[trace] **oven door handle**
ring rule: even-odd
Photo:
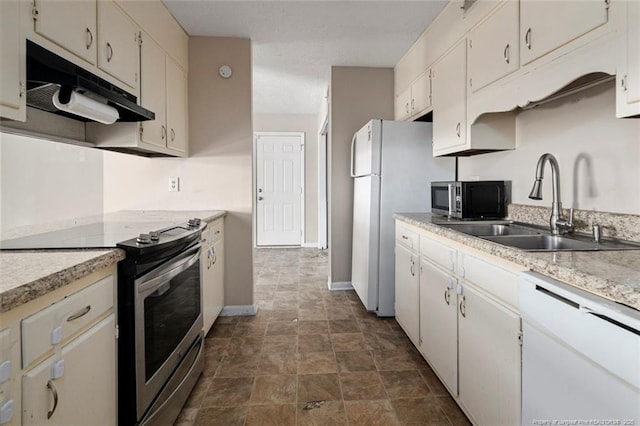
[[[200,257],[200,251],[201,245],[199,244],[183,253],[168,264],[146,276],[144,276],[135,281],[138,293],[143,293],[152,292],[163,285],[167,281],[171,279],[186,270],[198,261]]]

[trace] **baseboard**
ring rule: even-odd
[[[328,282],[328,289],[332,291],[343,290],[353,290],[353,287],[351,282]]]
[[[258,305],[228,305],[224,306],[219,316],[245,316],[256,315],[258,309]]]

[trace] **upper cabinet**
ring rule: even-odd
[[[599,27],[607,22],[608,16],[609,1],[552,1],[520,0],[520,39],[521,45],[520,54],[521,64],[525,65]]]
[[[396,120],[405,120],[413,117],[417,117],[426,113],[431,105],[431,71],[427,70],[414,81],[410,86],[401,93],[396,96],[395,111],[395,116]]]
[[[24,53],[25,45],[20,36],[20,9],[18,1],[0,1],[0,65],[1,69],[0,88],[0,116],[16,120],[25,121],[26,115],[25,89],[26,91],[25,78]]]
[[[139,45],[139,29],[124,13],[116,4],[109,0],[100,0],[98,4],[98,55],[97,59],[98,67],[132,88],[137,88],[140,52]]]
[[[39,35],[70,52],[92,65],[96,65],[97,26],[96,1],[69,1],[35,0],[32,12],[35,33]]]
[[[475,92],[503,77],[519,69],[519,29],[518,25],[519,9],[519,2],[515,0],[508,0],[502,5],[484,21],[470,32],[468,46],[468,61],[469,87],[471,92]]]
[[[626,18],[626,27],[622,37],[623,41],[622,53],[619,66],[620,69],[617,75],[617,108],[616,115],[619,117],[627,117],[640,116],[640,1],[627,1],[626,4],[627,9]]]
[[[187,149],[187,75],[176,62],[171,58],[167,56],[166,61],[166,67],[167,83],[166,87],[167,99],[167,148],[185,153]]]
[[[464,149],[467,143],[466,102],[466,77],[467,43],[465,38],[459,42],[442,58],[434,65],[432,74],[433,80],[432,94],[433,98],[433,149],[434,155],[440,155],[451,152],[452,149],[460,147]]]

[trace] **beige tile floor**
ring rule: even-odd
[[[394,319],[381,319],[366,312],[354,291],[327,291],[327,253],[315,249],[256,249],[254,257],[255,295],[259,308],[258,315],[250,317],[219,317],[205,339],[205,369],[175,425],[275,425],[469,425],[468,421],[430,368],[408,339]]]

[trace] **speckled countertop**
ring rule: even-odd
[[[104,250],[48,250],[18,251],[0,251],[0,314],[46,294],[94,272],[124,259],[125,252],[116,248]],[[198,217],[205,221],[210,222],[225,215],[226,211],[208,210],[206,211],[124,211],[105,214],[100,220],[104,222],[125,222],[133,224],[158,224],[157,229],[177,223],[185,222],[188,218]],[[38,233],[37,228],[31,227],[31,233]],[[75,224],[84,224],[89,222],[78,220]],[[51,227],[47,224],[46,231],[51,231]]]
[[[508,247],[483,239],[458,232],[438,225],[447,219],[427,213],[397,213],[395,218],[430,232],[523,266],[531,270],[559,280],[598,295],[640,310],[640,250],[622,251],[572,252],[528,252]]]

